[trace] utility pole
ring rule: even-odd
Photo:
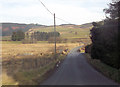
[[[55,48],[55,52],[53,53],[55,53],[54,57],[56,58],[56,25],[55,16],[55,12],[54,15],[54,32],[55,42],[54,40]]]

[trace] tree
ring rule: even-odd
[[[25,38],[25,35],[23,31],[19,30],[17,32],[17,40],[20,41]]]
[[[12,39],[14,41],[16,41],[17,36],[16,32],[13,32],[11,40]]]
[[[50,38],[55,36],[58,37],[60,36],[60,33],[58,32],[53,33],[55,32],[37,32],[39,31],[35,32],[34,33],[32,37],[35,39],[39,41],[44,41],[42,40],[46,41],[50,39]]]
[[[118,0],[113,0],[112,3],[109,3],[109,8],[104,9],[103,11],[107,14],[109,14],[109,18],[107,15],[107,18],[112,19],[116,19],[120,20],[120,6],[119,8],[120,4],[120,1]]]
[[[91,54],[92,58],[99,59],[103,62],[109,65],[118,69],[120,68],[120,60],[119,56],[120,48],[119,49],[118,44],[120,44],[120,34],[118,34],[120,25],[117,24],[120,23],[120,17],[119,13],[120,11],[119,7],[120,5],[120,1],[111,1],[113,2],[109,4],[109,8],[108,9],[104,9],[104,12],[107,14],[109,14],[109,17],[106,17],[105,21],[104,22],[104,23],[97,22],[99,23],[94,22],[92,23],[94,27],[91,30],[91,37],[92,43],[91,47],[89,46],[86,47],[86,51],[89,51],[87,50],[91,49]]]
[[[18,32],[13,32],[11,40],[12,39],[14,41],[20,41],[25,38],[25,36],[24,32],[23,32],[20,30],[16,31]]]
[[[111,28],[113,25],[113,29],[117,31],[117,33],[113,33],[115,32],[111,33],[114,35],[114,40],[115,38],[114,42],[114,46],[116,46],[116,52],[117,60],[116,64],[118,64],[119,69],[120,67],[120,58],[119,60],[120,52],[120,47],[118,46],[120,43],[120,28],[119,30],[120,26],[120,0],[112,0],[111,4],[110,2],[109,4],[109,8],[105,9],[104,10],[105,13],[109,15],[109,17],[107,17],[106,21],[105,19],[105,24],[108,25],[112,25]],[[117,39],[115,39],[116,36]]]

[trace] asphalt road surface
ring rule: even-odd
[[[77,48],[78,49],[81,47],[77,47],[73,49],[72,49],[68,55],[67,56],[67,57],[57,70],[56,70],[54,74],[53,72],[53,75],[49,77],[46,81],[45,81],[40,85],[117,85],[116,83],[104,76],[100,73],[98,72],[89,64],[88,63],[85,58],[82,54],[82,53],[77,52]]]

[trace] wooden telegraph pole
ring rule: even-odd
[[[55,42],[54,40],[55,48],[54,47],[55,51],[54,53],[55,53],[54,57],[56,58],[56,34],[55,36],[56,32],[56,25],[55,16],[55,12],[54,15],[54,32]]]

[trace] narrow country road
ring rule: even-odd
[[[56,71],[56,72],[40,85],[116,85],[116,83],[102,75],[102,74],[98,72],[93,68],[89,65],[85,58],[82,54],[82,53],[77,52],[77,48],[78,49],[81,47],[77,47],[73,49],[72,49],[65,60],[64,61]]]

